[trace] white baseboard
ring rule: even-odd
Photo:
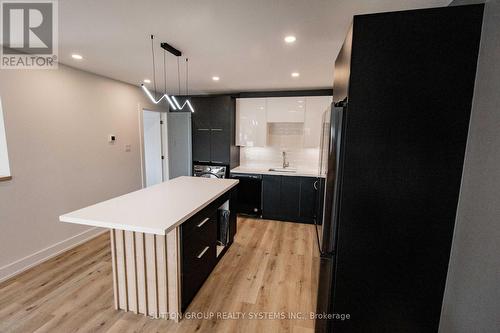
[[[99,235],[108,231],[108,229],[94,227],[67,239],[59,242],[39,251],[4,266],[0,268],[0,283],[35,266],[79,245]]]

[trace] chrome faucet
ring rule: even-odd
[[[284,150],[282,153],[282,166],[284,170],[286,168],[289,167],[289,162],[286,161],[286,153]]]

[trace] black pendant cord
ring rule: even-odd
[[[180,86],[181,88],[180,79],[180,68],[179,57],[177,57],[177,65],[178,69],[177,67],[178,81],[178,95],[180,95]]]
[[[167,92],[167,86],[166,71],[167,73],[166,68],[166,54],[164,50],[163,54],[164,70],[164,94],[168,93]]]
[[[188,62],[188,58],[185,59],[186,63],[186,99],[190,98],[189,97],[188,82],[188,69],[189,67]]]
[[[155,66],[155,62],[154,45],[154,35],[151,35],[151,45],[152,55],[153,73],[154,93],[154,96],[156,100],[156,94],[157,90],[156,81]]]

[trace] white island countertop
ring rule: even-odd
[[[160,235],[164,235],[193,216],[230,189],[237,185],[238,180],[230,179],[218,179],[183,176],[146,188],[133,192],[60,216],[60,221],[63,222],[79,224],[123,230],[140,232]]]

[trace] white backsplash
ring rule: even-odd
[[[282,167],[282,152],[285,151],[287,159],[290,168],[296,168],[302,170],[306,170],[317,171],[319,162],[319,148],[304,148],[303,145],[304,140],[302,123],[270,123],[268,126],[267,147],[240,147],[240,165],[244,167],[257,168],[261,168]]]

